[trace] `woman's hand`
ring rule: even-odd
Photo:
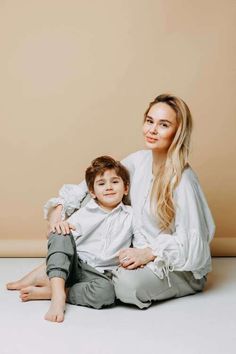
[[[48,236],[51,233],[53,233],[58,232],[56,233],[61,234],[66,235],[70,233],[70,230],[74,230],[76,229],[75,226],[65,221],[60,221],[53,223],[49,223],[48,232]]]
[[[148,247],[143,249],[132,248],[124,249],[119,252],[119,257],[120,265],[125,268],[130,270],[135,269],[139,267],[143,267],[143,266],[156,258],[153,254],[151,248]]]

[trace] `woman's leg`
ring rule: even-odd
[[[48,278],[46,272],[46,264],[44,261],[44,263],[37,267],[32,271],[30,272],[20,279],[14,282],[9,282],[11,283],[6,284],[7,289],[10,290],[20,290],[26,287],[31,286],[44,286],[48,282]]]
[[[141,309],[149,307],[153,301],[163,300],[180,297],[193,294],[199,291],[202,291],[205,283],[205,279],[195,280],[191,272],[169,272],[170,286],[168,285],[168,280],[165,276],[162,280],[154,274],[147,266],[143,268],[139,268],[135,270],[128,270],[121,268],[114,272],[113,281],[117,298],[123,302],[136,305]]]

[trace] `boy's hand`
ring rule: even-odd
[[[135,269],[139,267],[143,267],[146,264],[155,259],[155,257],[152,252],[151,248],[148,247],[143,249],[131,248],[125,249],[120,251],[119,253],[119,257],[120,265],[125,268],[130,270]]]
[[[58,232],[56,233],[66,235],[70,233],[70,230],[76,230],[75,226],[65,221],[60,221],[55,223],[49,224],[48,234]]]

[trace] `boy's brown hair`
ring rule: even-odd
[[[118,176],[122,179],[125,187],[128,187],[130,184],[130,178],[128,170],[118,161],[109,156],[102,156],[97,158],[92,161],[90,166],[86,169],[85,176],[85,178],[89,191],[94,191],[94,182],[97,175],[103,175],[107,169],[108,170],[114,169],[117,175]],[[127,201],[124,199],[123,197],[123,201]]]

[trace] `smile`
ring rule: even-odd
[[[146,140],[149,142],[155,142],[159,140],[151,137],[146,136]]]

